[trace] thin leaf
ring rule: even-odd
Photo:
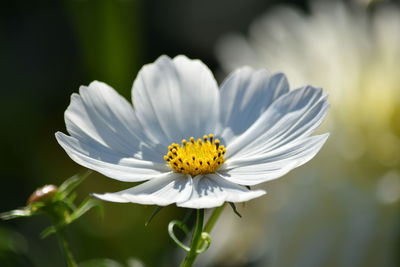
[[[94,207],[98,207],[101,211],[102,206],[101,206],[100,202],[92,198],[88,197],[83,201],[75,211],[71,214],[70,219],[71,219],[70,222],[72,222],[74,221],[83,215],[87,212]]]
[[[71,192],[75,190],[77,186],[85,180],[93,171],[89,170],[88,170],[82,174],[78,174],[71,177],[62,183],[59,188],[59,192],[61,193],[63,198],[67,197]]]
[[[26,208],[22,209],[18,209],[9,211],[8,212],[0,213],[0,219],[4,220],[8,220],[21,217],[28,217],[32,215],[33,215],[30,209]]]
[[[161,206],[157,206],[153,211],[152,213],[145,223],[145,226],[148,226],[156,215],[160,212],[163,207]]]
[[[204,252],[208,249],[211,244],[211,238],[210,234],[206,232],[202,232],[201,237],[202,240],[200,248],[199,248],[196,250],[197,254],[203,253]]]
[[[175,226],[177,227],[187,235],[188,235],[189,231],[188,227],[183,223],[182,222],[177,220],[174,220],[170,222],[168,226],[168,232],[171,239],[180,247],[184,250],[188,252],[190,251],[190,248],[182,243],[176,236],[174,232],[174,228]]]
[[[237,216],[241,218],[242,216],[237,210],[235,204],[231,202],[228,202],[231,207],[233,211]]]
[[[47,228],[40,233],[40,238],[44,239],[53,234],[56,233],[57,229],[55,226],[51,226]]]

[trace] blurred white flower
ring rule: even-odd
[[[206,256],[199,259],[204,266],[216,261],[231,264],[239,262],[253,266],[317,267],[321,266],[354,267],[396,266],[398,237],[400,186],[398,170],[400,160],[400,11],[396,5],[377,5],[367,11],[364,3],[360,6],[344,4],[344,1],[311,1],[310,13],[284,6],[271,10],[251,26],[248,38],[237,34],[224,37],[217,47],[217,55],[224,70],[228,71],[243,65],[285,72],[294,86],[305,81],[322,85],[330,95],[332,110],[329,123],[324,126],[334,133],[327,147],[314,163],[296,172],[296,178],[277,181],[278,188],[272,188],[268,203],[262,206],[251,202],[242,213],[247,217],[246,222],[231,219],[227,213],[215,229],[213,247]],[[233,249],[228,244],[237,244]],[[250,214],[258,214],[256,219]],[[260,214],[264,215],[261,221]]]
[[[271,74],[265,70],[255,71],[248,67],[239,69],[231,74],[222,84],[220,90],[211,72],[201,61],[178,56],[173,59],[162,55],[157,61],[143,67],[133,85],[132,92],[133,106],[106,84],[98,82],[80,88],[79,94],[72,94],[70,105],[64,114],[68,134],[56,133],[58,142],[75,162],[115,179],[130,182],[147,181],[137,186],[117,193],[95,194],[99,198],[109,201],[159,205],[163,206],[175,203],[179,206],[191,208],[213,208],[227,202],[243,202],[265,194],[264,190],[251,190],[247,187],[277,178],[310,160],[320,149],[328,135],[310,136],[324,118],[327,110],[326,93],[309,85],[290,91],[284,74]]]
[[[376,193],[379,200],[383,203],[389,204],[397,202],[400,198],[400,175],[397,171],[391,170],[384,174],[378,181],[378,183]]]
[[[249,37],[245,38],[239,35],[230,35],[223,39],[217,47],[217,54],[224,69],[230,71],[238,66],[247,65],[259,68],[266,67],[273,71],[282,71],[287,74],[292,85],[297,86],[305,81],[320,85],[330,93],[334,122],[340,131],[334,135],[345,137],[338,140],[337,148],[348,159],[356,159],[365,154],[385,165],[396,165],[400,159],[399,121],[400,87],[400,12],[398,7],[393,5],[377,6],[373,13],[369,13],[364,9],[346,5],[339,1],[313,1],[311,7],[311,15],[288,7],[282,7],[274,10],[255,22],[250,29]]]
[[[213,231],[213,242],[210,248],[198,261],[198,266],[224,266],[295,267],[395,267],[398,253],[397,241],[399,220],[397,211],[399,206],[383,204],[375,198],[375,188],[358,186],[350,182],[351,178],[347,176],[341,179],[332,175],[327,178],[331,181],[336,180],[335,186],[327,184],[324,175],[329,175],[329,171],[323,171],[311,173],[305,167],[296,172],[296,178],[269,184],[271,192],[267,203],[247,203],[245,208],[240,211],[247,220],[240,220],[227,209]],[[386,181],[391,184],[396,183],[396,189],[386,189],[392,198],[393,191],[398,189],[398,181]],[[317,165],[323,165],[318,156]]]

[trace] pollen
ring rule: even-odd
[[[193,177],[200,174],[214,173],[224,162],[224,155],[226,152],[226,148],[220,144],[220,139],[214,139],[214,134],[210,134],[196,140],[194,137],[190,137],[188,141],[183,139],[180,144],[173,143],[168,147],[168,151],[164,158],[170,168],[179,173],[189,174]]]

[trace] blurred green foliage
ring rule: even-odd
[[[139,68],[138,62],[140,62],[141,51],[143,44],[143,40],[139,25],[141,12],[139,10],[139,2],[135,1],[118,1],[100,0],[98,1],[64,1],[64,5],[76,38],[84,70],[87,74],[89,80],[98,80],[105,81],[126,97],[130,97],[130,91],[132,80]]]

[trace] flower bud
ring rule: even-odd
[[[58,190],[58,187],[54,185],[46,185],[42,187],[37,189],[29,198],[27,202],[28,205],[37,202],[46,202],[52,199],[52,198]]]

